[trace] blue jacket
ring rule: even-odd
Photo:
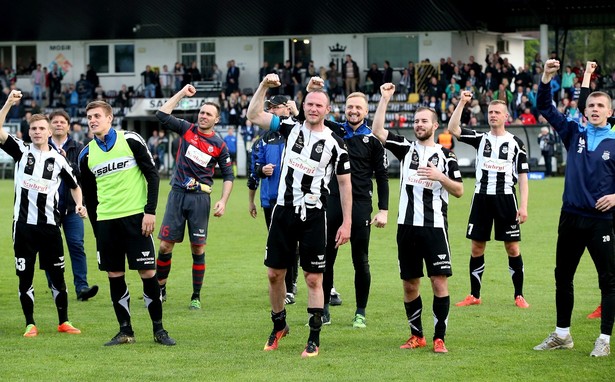
[[[576,121],[567,119],[565,115],[559,112],[553,104],[550,84],[545,84],[541,82],[539,86],[537,101],[538,110],[558,133],[567,151],[567,156],[562,211],[589,217],[604,219],[613,219],[613,209],[606,212],[600,212],[595,207],[597,200],[603,196],[615,193],[615,134],[608,123],[604,126],[597,127],[588,123],[586,128]]]
[[[250,165],[250,172],[247,183],[249,189],[256,190],[260,184],[261,188],[260,192],[261,206],[264,208],[272,208],[276,203],[281,172],[281,159],[284,151],[285,141],[284,137],[277,128],[281,122],[278,116],[273,116],[270,128],[252,147],[252,159]],[[268,177],[262,172],[262,167],[270,163],[275,165],[273,174]]]

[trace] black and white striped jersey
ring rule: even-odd
[[[474,193],[491,195],[502,194],[515,194],[515,184],[517,183],[519,174],[529,172],[526,147],[520,139],[509,132],[501,136],[494,135],[490,132],[483,133],[463,127],[459,140],[476,148],[477,152],[475,165],[476,169],[476,181]]]
[[[418,166],[425,167],[429,161],[439,170],[455,181],[462,182],[461,174],[459,170],[456,157],[454,153],[438,144],[431,146],[424,146],[413,141],[409,141],[403,136],[395,134],[389,131],[385,147],[393,153],[400,161],[400,197],[397,224],[430,227],[447,228],[447,214],[449,199],[449,193],[440,182],[422,178],[417,175]]]
[[[14,220],[19,222],[36,225],[42,224],[59,225],[60,217],[58,209],[58,190],[63,179],[67,187],[73,189],[78,186],[71,167],[65,158],[50,146],[50,151],[42,151],[37,149],[32,145],[27,145],[21,140],[10,135],[5,143],[0,147],[16,161],[14,187],[15,193]]]
[[[287,138],[283,156],[281,176],[278,191],[277,204],[285,206],[300,206],[308,208],[323,208],[326,204],[326,199],[329,193],[328,184],[332,175],[350,174],[350,164],[348,154],[343,139],[333,133],[328,127],[324,127],[323,131],[312,131],[299,121],[293,124],[280,124],[280,133]]]

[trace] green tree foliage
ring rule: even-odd
[[[593,29],[589,30],[572,30],[567,32],[567,36],[563,36],[565,32],[558,32],[557,41],[559,42],[557,51],[562,59],[562,65],[575,65],[578,60],[584,68],[586,61],[597,61],[600,66],[601,76],[609,76],[615,69],[615,29]],[[540,52],[540,40],[527,40],[525,43],[525,57],[526,63],[532,62],[536,53]],[[549,33],[549,52],[555,50],[555,46],[556,36],[554,30]],[[547,58],[542,57],[543,61]],[[566,44],[564,48],[564,40]]]

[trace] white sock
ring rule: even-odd
[[[555,331],[558,337],[562,338],[562,339],[567,337],[570,333],[570,327],[564,328],[556,327],[556,329]]]
[[[600,334],[599,339],[603,339],[606,343],[610,343],[610,337],[612,336],[604,334]]]

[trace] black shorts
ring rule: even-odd
[[[39,253],[40,269],[47,270],[59,269],[63,273],[65,265],[62,238],[59,226],[46,224],[40,225],[35,225],[19,222],[14,222],[13,230],[16,274],[19,276],[21,273],[31,269],[35,266],[36,260],[36,254]]]
[[[452,276],[451,258],[447,232],[444,228],[428,227],[421,227],[399,224],[397,233],[398,259],[400,271],[400,279],[405,280],[419,278],[424,276],[423,269],[423,260],[425,261],[428,277],[441,275],[448,276]]]
[[[156,266],[155,262],[156,258],[153,235],[143,236],[141,227],[144,213],[134,215],[116,219],[97,221],[97,234],[96,241],[97,245],[99,269],[103,271],[112,272],[125,272],[125,259],[128,258],[129,269],[134,270],[153,270]]]
[[[515,242],[521,241],[520,226],[517,220],[517,205],[515,195],[511,194],[490,195],[480,194],[474,194],[466,233],[466,238],[477,241],[489,241],[491,237],[492,226],[496,227],[494,237],[496,241]]]
[[[288,269],[296,259],[297,242],[299,247],[300,265],[304,271],[312,273],[323,273],[325,269],[326,220],[325,213],[322,209],[307,209],[305,222],[301,220],[299,213],[295,213],[295,208],[276,205],[273,210],[271,224],[268,237],[264,263],[267,267],[278,269]]]
[[[185,231],[186,221],[188,226],[190,243],[196,245],[205,245],[207,237],[208,225],[211,203],[209,194],[202,192],[184,192],[171,189],[169,193],[164,216],[162,224],[158,235],[158,239],[169,242],[177,243],[183,241]]]

